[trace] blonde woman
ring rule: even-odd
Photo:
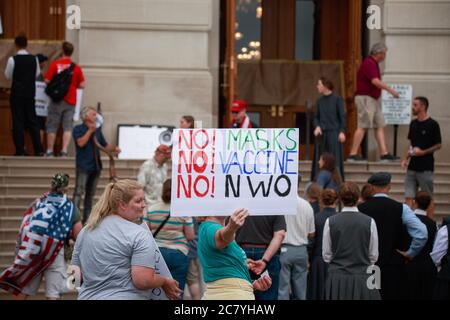
[[[271,286],[272,282],[270,276],[264,275],[257,280],[252,282],[249,273],[246,254],[234,239],[237,229],[243,225],[248,214],[247,209],[239,209],[231,215],[226,225],[225,222],[226,217],[211,216],[206,218],[200,225],[199,229],[198,252],[199,258],[203,271],[204,279],[206,283],[206,290],[202,300],[255,300],[254,290],[265,291]]]
[[[146,207],[143,188],[138,182],[131,180],[121,180],[108,184],[104,192],[92,211],[87,224],[80,233],[75,246],[71,264],[80,267],[83,282],[79,294],[78,300],[95,299],[112,299],[145,300],[150,298],[150,289],[161,287],[169,299],[178,299],[181,291],[176,280],[160,276],[155,273],[155,253],[156,249],[153,245],[152,237],[148,230],[139,225]]]

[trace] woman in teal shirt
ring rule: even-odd
[[[272,281],[268,275],[264,275],[256,281],[252,282],[247,265],[245,253],[235,240],[235,233],[244,223],[249,211],[245,209],[239,209],[232,214],[226,225],[225,222],[226,217],[213,216],[207,217],[205,221],[201,223],[199,229],[198,252],[199,258],[203,271],[206,290],[202,300],[255,300],[253,290],[266,291],[271,285]]]

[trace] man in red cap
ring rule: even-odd
[[[233,117],[233,121],[231,125],[231,128],[249,128],[256,127],[250,120],[246,113],[247,105],[246,101],[242,100],[234,100],[231,107],[231,112]]]

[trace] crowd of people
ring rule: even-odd
[[[442,147],[439,124],[428,115],[429,101],[420,95],[413,100],[412,112],[416,119],[411,122],[408,135],[410,145],[401,162],[406,169],[404,204],[390,198],[391,174],[384,172],[373,173],[361,191],[355,183],[345,179],[343,144],[347,140],[345,105],[343,99],[333,91],[333,83],[325,77],[318,78],[317,89],[320,94],[314,118],[314,135],[316,139],[311,179],[302,198],[298,194],[296,215],[251,216],[245,207],[230,213],[229,217],[171,217],[170,145],[158,145],[152,158],[145,161],[140,168],[135,180],[116,180],[109,182],[95,206],[93,201],[102,168],[100,151],[117,154],[121,149],[105,141],[95,108],[86,107],[81,110],[82,123],[73,128],[73,113],[76,102],[76,89],[85,87],[82,69],[70,59],[74,49],[69,42],[62,43],[62,58],[53,62],[44,77],[40,71],[45,57],[35,57],[26,51],[26,37],[18,36],[15,42],[19,53],[10,59],[5,73],[12,81],[11,101],[16,155],[25,155],[23,132],[26,127],[31,133],[35,155],[54,156],[55,134],[61,123],[64,129],[61,156],[67,156],[67,148],[72,137],[76,147],[76,174],[73,201],[67,195],[69,176],[60,172],[52,178],[50,191],[39,197],[25,213],[20,229],[14,264],[0,275],[0,288],[9,291],[19,300],[35,294],[44,275],[47,299],[58,299],[67,289],[64,255],[69,252],[71,266],[78,270],[80,285],[77,299],[149,299],[156,288],[161,288],[168,299],[310,300],[363,299],[450,299],[450,261],[448,220],[444,219],[440,229],[433,219],[433,191],[434,153]],[[387,151],[384,136],[384,121],[379,100],[382,89],[396,97],[400,95],[382,81],[378,64],[386,58],[387,47],[377,43],[359,69],[355,102],[358,109],[358,126],[348,160],[359,161],[359,146],[368,129],[374,128],[382,160],[399,160]],[[66,70],[71,76],[67,91],[61,100],[51,102],[46,123],[47,149],[44,154],[39,134],[39,127],[34,108],[34,82],[39,75],[49,84]],[[233,128],[257,128],[246,113],[248,104],[242,100],[232,102]],[[194,129],[194,117],[182,116],[179,128]],[[161,257],[171,274],[162,274],[157,266]],[[65,246],[70,237],[76,241],[72,253]]]

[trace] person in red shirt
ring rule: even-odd
[[[355,103],[358,111],[358,127],[353,136],[353,144],[349,156],[347,160],[352,161],[358,161],[363,159],[357,154],[361,143],[368,129],[373,128],[375,131],[375,135],[382,161],[400,160],[389,153],[386,146],[384,130],[385,123],[380,101],[381,90],[385,90],[398,99],[399,93],[381,80],[381,75],[379,67],[379,63],[385,60],[387,48],[383,43],[376,43],[371,49],[370,56],[365,59],[358,70],[357,77],[357,87],[355,99]]]
[[[256,126],[255,124],[250,121],[250,119],[246,113],[247,108],[247,104],[246,101],[242,100],[234,100],[231,107],[231,112],[233,117],[233,121],[230,127],[233,128],[255,128]]]
[[[67,149],[71,139],[73,124],[73,117],[75,110],[75,106],[77,102],[77,88],[85,88],[85,79],[81,68],[76,64],[75,64],[69,89],[63,100],[57,103],[51,102],[48,109],[47,130],[47,149],[46,156],[51,157],[54,155],[53,150],[57,131],[62,121],[63,131],[63,143],[60,155],[63,157],[67,157]],[[72,63],[71,57],[74,50],[74,45],[68,42],[63,42],[62,47],[62,57],[51,64],[45,77],[45,82],[49,83],[55,75],[70,67]]]

